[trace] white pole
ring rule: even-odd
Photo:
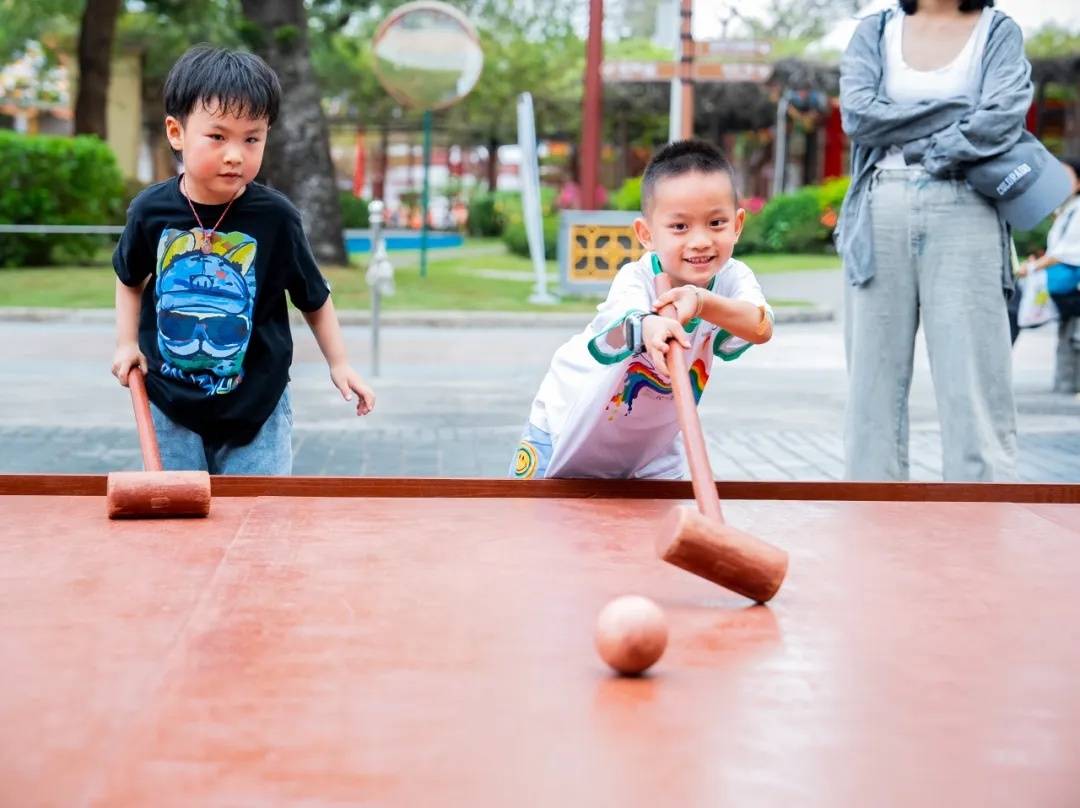
[[[670,83],[669,122],[669,130],[668,143],[682,139],[682,102],[681,61],[681,25],[675,25],[671,39],[674,55],[673,65],[674,69],[673,78]],[[662,6],[665,14],[676,17],[680,14],[680,0],[672,0]]]
[[[557,298],[547,291],[546,280],[546,260],[544,243],[543,222],[540,198],[539,174],[533,105],[531,94],[526,92],[519,95],[517,105],[518,140],[521,158],[520,175],[523,212],[530,254],[534,268],[536,281],[533,293],[529,298],[530,303],[548,305],[557,302]]]
[[[788,91],[784,90],[778,102],[776,125],[776,135],[774,156],[773,197],[783,193],[784,187],[784,178],[786,167],[787,114],[789,105],[789,98]]]
[[[671,80],[669,112],[669,143],[682,139],[682,81],[677,77]]]
[[[393,267],[388,258],[382,233],[384,218],[384,202],[375,199],[369,205],[369,218],[371,229],[371,257],[365,279],[371,289],[372,297],[371,343],[372,357],[372,377],[378,377],[380,373],[379,345],[381,298],[383,294],[394,294]]]

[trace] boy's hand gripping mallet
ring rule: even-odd
[[[110,519],[156,517],[207,516],[210,508],[211,490],[209,474],[204,471],[163,471],[146,392],[143,373],[136,365],[129,371],[128,380],[143,459],[144,471],[109,473],[107,483],[107,511]]]
[[[683,436],[697,509],[680,506],[673,508],[667,524],[657,540],[657,552],[661,559],[763,604],[776,594],[787,572],[788,556],[786,552],[724,522],[691,385],[685,350],[674,340],[670,340],[666,360],[670,374],[678,420]],[[656,277],[657,294],[661,295],[671,289],[671,280],[665,273]],[[669,303],[659,311],[662,316],[678,320],[676,307]]]

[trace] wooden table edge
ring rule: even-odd
[[[212,495],[218,497],[290,496],[297,497],[496,498],[564,498],[693,499],[689,481],[568,479],[520,481],[510,479],[464,478],[290,477],[212,477]],[[1080,503],[1080,484],[1045,483],[942,483],[918,482],[771,481],[717,481],[717,491],[722,500],[765,500],[963,502]],[[105,496],[106,475],[56,474],[0,474],[0,495]]]

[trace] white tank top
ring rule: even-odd
[[[977,96],[981,62],[993,13],[992,9],[985,8],[963,48],[949,64],[929,71],[916,70],[907,65],[903,57],[903,23],[906,16],[900,9],[889,19],[884,31],[885,47],[884,94],[893,102],[903,104],[965,96],[974,102]],[[901,147],[893,147],[878,164],[879,168],[906,168]]]

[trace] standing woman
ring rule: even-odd
[[[908,478],[908,404],[916,330],[922,320],[941,425],[944,480],[997,480],[1015,478],[1016,418],[1012,392],[1009,325],[1003,296],[1012,286],[1008,228],[992,203],[965,183],[962,167],[1008,151],[1020,138],[1033,91],[1021,31],[1013,20],[992,8],[994,0],[901,0],[899,7],[862,19],[842,61],[840,102],[844,128],[852,143],[852,183],[843,207],[836,240],[845,265],[845,343],[850,382],[845,428],[846,472],[852,480],[902,480]]]

